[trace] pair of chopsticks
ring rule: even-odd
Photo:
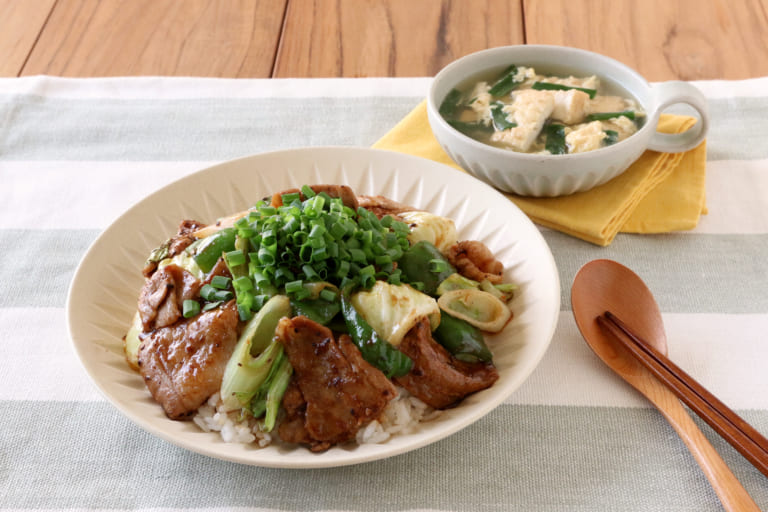
[[[768,440],[744,420],[655,348],[634,333],[618,317],[607,311],[596,318],[598,324],[631,352],[635,358],[649,370],[681,400],[728,442],[764,475],[768,477]]]

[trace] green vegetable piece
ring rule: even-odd
[[[145,267],[146,266],[152,263],[158,263],[163,260],[169,257],[170,240],[166,240],[163,244],[156,248],[152,250],[150,254],[145,263]]]
[[[489,293],[503,302],[507,302],[512,298],[514,291],[517,287],[511,283],[504,283],[496,285],[486,279],[479,283],[479,289],[488,293]]]
[[[545,149],[552,154],[563,154],[567,153],[567,148],[565,138],[564,126],[559,124],[549,124],[543,130],[546,137],[545,145]]]
[[[250,405],[253,416],[257,418],[265,415],[263,430],[270,433],[274,428],[282,399],[291,377],[293,369],[283,350],[280,355],[273,364],[268,376],[253,399]]]
[[[224,253],[224,257],[227,265],[231,268],[235,268],[244,265],[246,262],[246,255],[240,250],[236,249]]]
[[[341,308],[347,329],[352,340],[359,349],[364,359],[380,370],[389,378],[403,376],[411,370],[413,362],[409,357],[380,337],[352,305],[350,295],[355,284],[343,287],[341,298]]]
[[[441,252],[432,244],[424,240],[418,242],[405,251],[398,263],[398,268],[402,270],[402,274],[405,281],[411,283],[420,282],[424,285],[422,291],[428,295],[435,296],[440,283],[456,272],[456,269],[452,266]],[[438,272],[432,272],[433,260],[441,260],[445,263],[440,266],[442,270]]]
[[[605,130],[606,137],[603,140],[604,145],[608,146],[614,144],[619,141],[618,140],[619,136],[618,132],[617,132],[613,130]]]
[[[590,121],[603,120],[607,120],[619,117],[626,117],[631,120],[635,120],[636,116],[634,111],[623,111],[621,112],[592,113],[586,116],[586,120]]]
[[[439,114],[445,118],[449,118],[455,116],[461,105],[462,93],[456,89],[452,89],[446,96],[439,108]]]
[[[461,132],[468,135],[478,132],[489,132],[493,131],[493,126],[480,122],[466,122],[454,120],[449,120],[448,122],[452,127]]]
[[[222,304],[222,301],[216,301],[214,302],[209,302],[204,305],[206,306],[203,306],[202,311],[205,312],[209,311],[218,307]]]
[[[231,278],[221,275],[215,275],[211,280],[211,286],[217,289],[221,290],[225,290],[229,288],[231,282]]]
[[[491,108],[491,112],[494,129],[498,131],[502,131],[516,127],[517,123],[509,121],[507,113],[503,111],[504,104],[500,103],[495,103]]]
[[[436,294],[439,296],[449,291],[460,289],[479,289],[479,284],[478,282],[467,278],[458,273],[454,273],[439,284]]]
[[[239,262],[226,259],[225,260],[231,275],[235,278],[246,276],[248,274],[247,257],[237,265],[233,264]],[[234,247],[235,251],[240,251],[244,255],[248,254],[249,244],[248,238],[237,235],[235,241],[235,245]]]
[[[289,299],[285,296],[278,295],[271,298],[246,325],[227,364],[222,381],[221,393],[222,399],[227,406],[233,409],[247,406],[267,377],[273,364],[277,359],[282,349],[282,344],[274,335],[279,320],[284,317],[290,317],[292,313]]]
[[[190,318],[196,316],[200,311],[200,304],[195,300],[188,299],[183,301],[182,308],[182,313],[184,318]]]
[[[202,271],[206,273],[209,273],[223,253],[233,251],[235,247],[236,230],[233,228],[225,228],[203,239],[198,247],[197,252],[193,258]]]
[[[291,299],[291,305],[296,315],[304,316],[322,325],[328,325],[335,316],[340,312],[341,308],[340,300],[330,301],[322,299],[313,299],[297,300]]]
[[[501,77],[493,84],[489,90],[489,92],[492,96],[497,97],[503,96],[507,94],[524,81],[522,80],[516,80],[516,76],[518,72],[518,69],[516,65],[511,65],[501,73]]]
[[[293,371],[293,369],[287,357],[285,357],[281,362],[275,375],[267,392],[265,420],[264,425],[264,429],[268,432],[274,428],[282,400],[282,398],[289,384]]]
[[[234,294],[230,291],[226,290],[219,290],[208,283],[201,288],[200,292],[200,296],[204,299],[209,302],[225,302],[234,298]]]
[[[441,310],[441,319],[440,324],[433,334],[434,339],[459,360],[471,363],[478,362],[491,362],[492,354],[486,345],[481,331],[464,320],[454,317]]]
[[[565,85],[561,84],[546,82],[534,82],[531,89],[538,90],[578,90],[587,93],[591,99],[594,98],[597,92],[595,89],[585,88]]]

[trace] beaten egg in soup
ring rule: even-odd
[[[534,68],[511,65],[494,80],[472,81],[468,87],[451,90],[441,105],[440,113],[452,126],[478,141],[498,147],[524,153],[561,154],[586,152],[617,143],[635,133],[646,116],[632,98],[608,94],[597,75],[581,78],[572,76],[564,77],[539,74]]]

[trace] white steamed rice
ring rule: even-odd
[[[379,418],[362,427],[357,433],[355,441],[359,444],[373,444],[384,443],[394,435],[412,433],[421,422],[429,421],[440,413],[412,395],[402,388],[398,388],[399,395],[389,402]],[[199,409],[193,418],[194,423],[205,432],[219,432],[223,440],[228,443],[255,444],[260,447],[266,447],[279,438],[275,435],[261,430],[261,422],[248,415],[244,415],[239,411],[229,411],[225,409],[219,393],[216,393]]]

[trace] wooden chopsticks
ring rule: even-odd
[[[631,352],[635,358],[647,368],[683,402],[705,421],[763,474],[768,477],[768,440],[744,420],[660,352],[647,342],[635,334],[618,318],[607,311],[596,318],[598,324]]]

